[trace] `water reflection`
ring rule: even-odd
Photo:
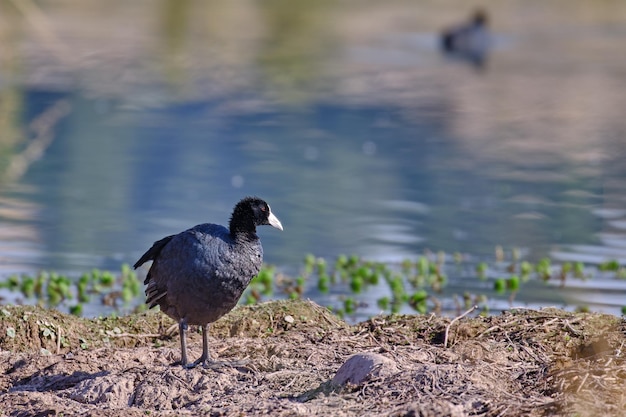
[[[247,193],[262,195],[282,217],[285,234],[263,236],[267,260],[289,271],[297,268],[305,252],[333,258],[340,253],[356,253],[372,259],[395,261],[433,249],[490,257],[496,244],[523,247],[531,260],[550,255],[561,261],[577,258],[594,264],[612,257],[622,260],[626,215],[624,158],[626,153],[623,86],[626,62],[621,54],[626,34],[614,28],[623,23],[622,3],[553,9],[555,1],[530,9],[521,1],[494,5],[494,30],[515,41],[489,55],[489,71],[479,75],[441,59],[436,40],[441,24],[458,18],[455,10],[423,5],[419,13],[403,2],[354,6],[346,3],[273,1],[243,5],[225,1],[138,3],[110,2],[105,6],[74,4],[41,7],[53,40],[73,54],[66,60],[17,9],[1,26],[2,58],[0,116],[3,132],[0,166],[5,171],[32,139],[29,124],[60,100],[72,110],[52,123],[42,154],[2,187],[3,270],[22,272],[42,267],[78,273],[93,267],[115,268],[140,256],[139,250],[163,235],[206,221],[225,223],[232,203]],[[572,291],[524,291],[517,298],[522,303],[544,303],[538,292],[549,292],[549,302],[582,302]],[[450,276],[449,298],[466,290],[484,291],[456,276]]]
[[[2,197],[0,201],[0,272],[4,277],[16,272],[25,273],[34,273],[36,269],[43,266],[41,260],[45,248],[41,245],[42,237],[38,227],[30,222],[37,217],[39,210],[37,205],[22,198],[8,197]]]

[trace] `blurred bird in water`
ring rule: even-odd
[[[469,21],[461,24],[450,27],[444,30],[441,35],[441,48],[447,54],[470,62],[479,67],[484,66],[490,47],[489,18],[486,11],[482,9],[477,9]]]

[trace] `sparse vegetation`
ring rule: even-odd
[[[43,271],[34,276],[24,274],[10,276],[0,283],[0,288],[4,288],[14,291],[20,291],[26,302],[31,303],[33,302],[41,306],[51,308],[58,308],[65,307],[70,313],[80,316],[83,312],[83,305],[99,301],[102,305],[110,307],[114,311],[130,306],[134,302],[139,305],[135,310],[142,310],[142,303],[137,302],[139,296],[143,296],[143,287],[136,274],[128,265],[123,264],[119,272],[104,271],[96,269],[83,274],[76,279],[56,272]]]
[[[466,260],[470,258],[457,253],[449,256],[442,252],[428,253],[396,263],[385,263],[366,260],[354,255],[339,255],[332,261],[312,254],[305,255],[299,274],[295,277],[287,276],[271,265],[265,265],[253,280],[242,298],[242,303],[250,305],[274,298],[285,299],[315,298],[315,293],[332,295],[336,302],[327,307],[341,317],[352,316],[365,310],[369,312],[398,313],[406,306],[419,313],[442,313],[442,292],[448,284],[447,270],[453,274],[463,271],[471,271],[469,279],[491,282],[492,293],[465,293],[452,296],[458,313],[466,306],[478,304],[483,315],[490,311],[490,297],[505,297],[511,302],[517,294],[529,281],[545,282],[554,280],[564,287],[569,280],[588,280],[599,274],[608,274],[615,279],[626,279],[626,267],[615,260],[609,260],[599,265],[586,265],[581,261],[558,264],[545,257],[534,263],[520,258],[519,250],[511,250],[509,257],[503,247],[497,247],[494,262]],[[135,272],[127,265],[122,265],[120,271],[114,272],[95,269],[75,278],[53,272],[43,271],[36,275],[12,275],[0,282],[0,287],[21,293],[26,303],[49,307],[61,308],[75,315],[81,316],[87,303],[100,303],[112,313],[138,311],[145,309],[143,302],[143,287]],[[364,300],[374,292],[376,296],[376,311]],[[587,305],[574,305],[579,310],[589,309]]]

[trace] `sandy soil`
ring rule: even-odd
[[[435,316],[402,316],[378,317],[351,327],[311,302],[273,302],[251,307],[240,307],[213,325],[210,340],[213,357],[225,361],[247,360],[246,365],[187,369],[180,367],[177,329],[170,320],[157,312],[118,318],[83,319],[33,307],[4,307],[0,309],[0,416],[86,415],[90,416],[249,415],[305,416],[314,415],[466,416],[623,415],[626,405],[625,321],[619,317],[594,314],[573,314],[554,309],[537,311],[519,310],[492,317],[463,318],[455,321]],[[200,356],[201,335],[194,331],[190,338],[191,357]]]

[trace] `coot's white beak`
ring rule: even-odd
[[[270,211],[268,218],[268,221],[269,225],[270,225],[282,231],[283,231],[283,227],[281,223],[278,219],[271,211],[271,208]]]

